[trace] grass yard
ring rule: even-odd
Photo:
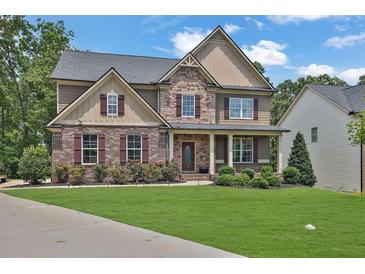
[[[365,197],[306,188],[270,190],[241,189],[209,186],[191,187],[151,187],[52,189],[9,190],[4,192],[14,196],[70,208],[171,235],[205,244],[250,257],[365,257]],[[303,226],[309,223],[316,225],[317,231],[306,231]]]

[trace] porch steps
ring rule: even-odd
[[[212,177],[208,174],[180,174],[180,179],[184,181],[205,181],[210,180],[210,177]]]

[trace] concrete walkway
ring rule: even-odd
[[[240,257],[235,254],[189,241],[113,221],[103,218],[59,207],[13,197],[0,193],[0,257],[124,257],[128,258],[139,257],[148,258],[167,257],[171,258],[182,257],[200,258],[205,257]]]

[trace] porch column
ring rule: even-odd
[[[280,134],[277,138],[277,171],[280,175],[282,173],[283,169],[283,162],[282,145],[282,134]]]
[[[174,136],[172,132],[170,130],[169,135],[169,159],[170,161],[173,160],[174,148]]]
[[[215,148],[215,135],[212,133],[210,133],[209,136],[209,173],[210,175],[214,175],[215,173],[215,154],[214,156]]]
[[[233,136],[234,135],[230,134],[228,136],[228,166],[233,167],[233,154],[232,150],[233,142]]]

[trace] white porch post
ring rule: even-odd
[[[173,131],[169,131],[169,159],[170,161],[173,160],[174,148],[174,136],[172,132]]]
[[[282,145],[282,134],[280,134],[277,138],[277,171],[280,175],[282,173],[283,169],[283,162]]]
[[[215,173],[215,157],[214,153],[215,149],[215,135],[212,133],[210,133],[209,136],[209,173],[210,175],[214,175]]]
[[[233,142],[233,136],[234,135],[230,134],[228,136],[228,166],[233,167],[233,154],[232,150]]]

